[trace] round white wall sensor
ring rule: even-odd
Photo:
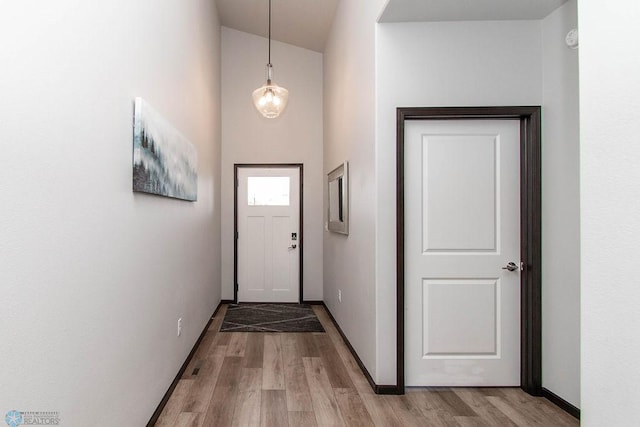
[[[572,49],[577,49],[579,45],[578,30],[576,29],[571,29],[567,34],[565,38],[565,41],[568,47]]]

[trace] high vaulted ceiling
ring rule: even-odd
[[[324,50],[325,42],[333,20],[338,0],[272,0],[272,39],[320,52]],[[222,25],[231,28],[265,37],[268,35],[268,0],[217,0],[218,11]]]
[[[441,21],[542,19],[568,0],[389,0],[378,22]],[[322,52],[333,21],[338,2],[347,0],[272,0],[272,39],[316,51]],[[216,0],[222,26],[265,37],[268,33],[268,0]]]

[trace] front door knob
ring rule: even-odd
[[[503,270],[514,271],[518,270],[519,269],[517,265],[513,262],[509,262],[505,267],[502,267]]]

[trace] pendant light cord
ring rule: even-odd
[[[269,11],[268,20],[269,18],[268,37],[269,40],[268,45],[268,64],[271,65],[270,57],[271,51],[271,0],[269,0]]]

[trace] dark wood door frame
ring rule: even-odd
[[[299,168],[299,229],[298,236],[299,260],[299,303],[304,302],[303,295],[303,240],[304,235],[303,230],[303,180],[304,176],[303,171],[304,168],[302,163],[284,163],[262,164],[234,164],[234,297],[233,302],[238,304],[238,184],[238,172],[239,168]]]
[[[541,349],[541,108],[537,106],[525,106],[521,107],[471,107],[397,108],[397,159],[397,201],[396,205],[397,225],[397,384],[399,394],[404,392],[405,381],[404,362],[404,310],[405,306],[404,295],[405,282],[404,271],[404,238],[405,234],[404,213],[404,126],[406,120],[445,119],[512,119],[520,121],[520,135],[521,247],[521,259],[524,263],[524,269],[521,274],[521,388],[528,393],[537,396],[542,395]]]

